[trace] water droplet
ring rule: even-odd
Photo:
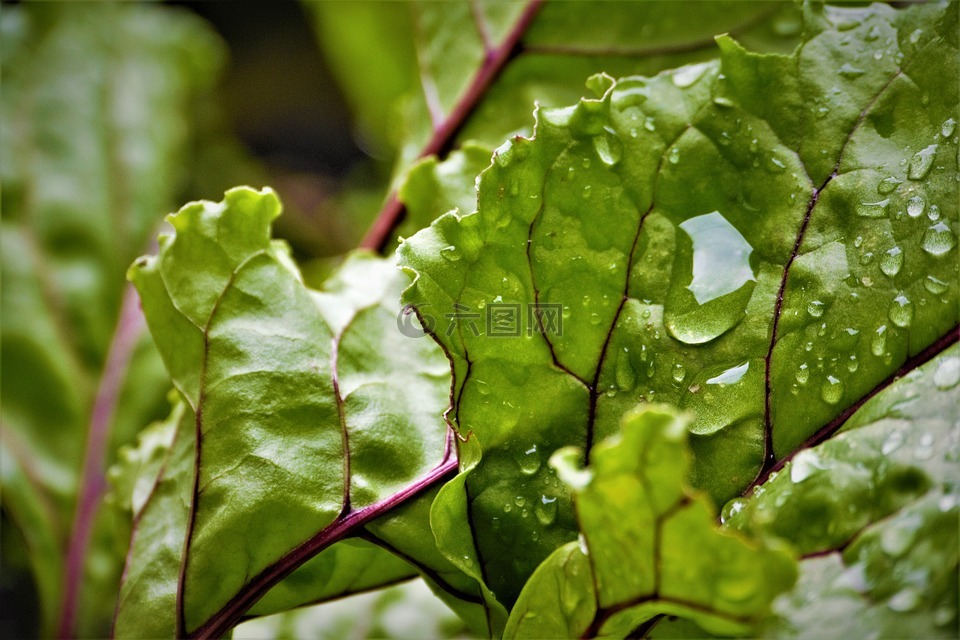
[[[872,202],[860,202],[857,208],[857,215],[861,217],[874,218],[881,218],[886,217],[889,204],[889,199],[883,199],[883,200]]]
[[[871,42],[875,41],[879,38],[881,34],[877,25],[873,25],[868,32],[864,37],[865,41]]]
[[[448,261],[453,262],[457,262],[460,258],[459,254],[454,246],[448,246],[440,250],[441,256]]]
[[[941,294],[947,291],[949,287],[949,284],[931,275],[924,280],[924,288],[931,293],[937,295]]]
[[[512,510],[512,505],[508,503],[509,504],[505,504],[503,508],[504,513],[510,513]]]
[[[807,305],[807,311],[810,316],[815,318],[819,318],[823,315],[825,306],[823,302],[818,300],[814,300]]]
[[[893,301],[888,312],[888,316],[893,323],[897,326],[903,328],[909,327],[912,321],[914,313],[914,305],[904,294],[900,293]]]
[[[920,592],[914,587],[908,586],[890,598],[887,604],[890,609],[897,612],[906,612],[915,609],[921,600]]]
[[[670,150],[668,154],[668,159],[671,164],[678,164],[680,159],[680,152],[678,147],[674,146]]]
[[[539,501],[534,508],[534,513],[541,525],[548,526],[552,524],[556,518],[557,509],[556,498],[542,495]]]
[[[848,371],[852,373],[857,371],[859,367],[859,362],[856,355],[851,355],[848,360],[847,367]]]
[[[749,259],[753,249],[740,232],[718,211],[685,220],[680,226],[687,236],[679,235],[674,274],[664,311],[664,321],[671,335],[686,344],[701,344],[714,339],[738,324],[742,320],[755,284],[755,277]]]
[[[723,508],[721,512],[721,522],[723,523],[738,514],[747,505],[746,501],[740,498],[736,498],[729,501]]]
[[[928,253],[935,256],[940,256],[950,251],[956,244],[956,239],[953,233],[945,222],[939,221],[926,230],[922,243],[922,248]]]
[[[591,185],[585,185],[582,190],[582,191],[581,195],[583,199],[589,199],[591,194]]]
[[[879,194],[884,195],[888,194],[895,190],[903,181],[891,176],[880,181],[877,186],[877,190]]]
[[[514,497],[514,504],[519,507],[523,507],[525,505],[526,501],[524,497],[519,495]]]
[[[886,325],[881,325],[876,331],[871,342],[871,351],[874,356],[880,357],[886,354],[886,337],[887,329]]]
[[[540,457],[535,444],[524,452],[515,454],[515,458],[521,471],[525,475],[533,475],[540,469],[541,463]]]
[[[944,139],[948,139],[952,136],[956,129],[957,121],[953,118],[948,118],[942,125],[941,130],[941,134]]]
[[[731,108],[737,105],[729,98],[725,96],[718,96],[713,99],[714,104],[721,107],[726,108]]]
[[[796,484],[802,482],[812,476],[818,471],[826,468],[822,463],[816,452],[810,449],[806,449],[799,452],[791,461],[790,476],[791,481]]]
[[[729,385],[738,383],[746,374],[749,369],[749,361],[723,371],[721,374],[706,380],[706,384],[713,385]]]
[[[620,353],[617,359],[615,374],[616,382],[618,388],[623,391],[630,391],[635,387],[637,376],[632,364],[630,357],[627,353]]]
[[[864,75],[865,71],[862,69],[855,67],[849,63],[845,63],[839,70],[839,74],[844,77],[848,79],[854,79]]]
[[[954,356],[948,356],[941,360],[934,374],[933,380],[938,389],[943,390],[947,390],[957,385],[960,380],[960,357]]]
[[[826,379],[821,386],[821,398],[828,404],[834,405],[840,401],[844,392],[844,385],[839,379],[828,375]]]
[[[908,178],[912,180],[923,180],[927,175],[932,167],[938,146],[937,144],[932,144],[917,152],[910,160],[908,172]]]
[[[915,218],[920,216],[923,214],[925,207],[925,201],[921,196],[915,195],[909,199],[907,207],[907,212],[909,216]]]
[[[682,67],[673,72],[672,78],[674,85],[681,88],[685,88],[691,86],[699,80],[710,65],[708,62]]]
[[[898,274],[903,266],[904,258],[902,249],[898,247],[893,247],[886,252],[881,259],[880,264],[881,271],[887,276],[892,277]]]
[[[656,127],[655,119],[650,116],[645,118],[643,126],[646,130],[651,132],[655,131]]]
[[[593,138],[594,148],[598,156],[605,165],[612,166],[616,164],[620,161],[622,154],[622,145],[618,134],[610,126],[605,126],[600,134]]]
[[[803,362],[798,369],[795,375],[796,380],[799,384],[804,385],[809,381],[810,372],[807,364]]]
[[[771,156],[767,168],[770,172],[775,173],[781,173],[785,171],[786,167],[783,161],[775,156]]]
[[[927,215],[928,219],[932,221],[936,221],[940,219],[940,211],[938,205],[934,204],[931,204],[928,210]]]
[[[675,364],[672,374],[673,379],[678,383],[684,380],[686,375],[686,371],[682,364]]]

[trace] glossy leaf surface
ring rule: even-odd
[[[790,588],[796,576],[793,558],[786,550],[765,548],[720,531],[713,508],[706,496],[691,494],[685,484],[690,458],[686,448],[687,424],[672,408],[654,406],[626,415],[621,433],[595,447],[589,468],[581,468],[582,452],[575,448],[559,450],[550,461],[573,492],[581,538],[558,549],[540,566],[522,590],[506,629],[505,637],[565,637],[624,636],[658,614],[669,613],[693,619],[709,632],[738,635],[756,628],[776,595]]]
[[[591,78],[593,96],[568,109],[540,109],[533,139],[515,138],[497,150],[493,164],[479,178],[477,213],[445,216],[400,246],[401,261],[417,278],[404,297],[436,321],[434,333],[455,362],[457,425],[480,445],[461,453],[462,478],[442,491],[434,509],[462,515],[472,533],[473,567],[504,605],[513,604],[525,579],[554,549],[574,539],[578,530],[569,496],[545,462],[554,450],[569,444],[590,452],[593,443],[618,431],[620,417],[640,401],[658,400],[679,406],[691,414],[692,480],[719,504],[739,495],[797,451],[829,438],[862,403],[957,340],[957,201],[956,128],[956,5],[932,4],[900,10],[884,6],[853,9],[811,5],[804,10],[803,44],[791,55],[756,55],[729,38],[720,38],[721,60],[644,78]],[[466,544],[437,536],[451,558],[462,557]],[[551,505],[539,518],[534,507]]]
[[[402,281],[391,262],[361,255],[347,262],[322,291],[310,291],[302,283],[285,246],[270,239],[270,225],[281,204],[272,192],[240,188],[229,191],[223,203],[194,202],[169,218],[175,234],[162,237],[159,256],[140,259],[131,270],[153,336],[192,418],[172,450],[185,469],[174,480],[182,507],[176,517],[183,534],[182,553],[157,571],[156,579],[129,587],[151,590],[157,582],[176,587],[156,620],[179,633],[207,632],[252,605],[250,584],[270,585],[314,554],[388,509],[399,496],[412,497],[431,474],[442,474],[449,453],[446,427],[441,416],[448,403],[449,366],[439,348],[428,340],[412,340],[397,331],[397,298]],[[141,530],[151,524],[144,516],[138,525]],[[171,517],[162,507],[158,518]]]

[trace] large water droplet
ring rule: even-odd
[[[898,247],[893,247],[884,254],[880,261],[880,269],[886,276],[893,277],[899,273],[903,265],[904,258],[902,249]]]
[[[949,284],[931,275],[924,280],[924,288],[931,293],[937,295],[941,294],[948,290]]]
[[[940,219],[940,211],[938,205],[934,204],[931,204],[928,210],[927,215],[928,219],[935,222]]]
[[[525,475],[533,475],[540,469],[541,460],[535,444],[525,451],[516,453],[515,458],[521,471]]]
[[[818,300],[815,300],[810,302],[807,306],[807,312],[811,317],[818,318],[822,316],[824,311],[825,306],[823,302]]]
[[[920,216],[923,214],[925,207],[925,201],[920,195],[914,195],[908,201],[907,210],[908,216],[915,218]]]
[[[887,213],[889,204],[889,199],[883,199],[883,200],[871,202],[860,202],[857,207],[857,215],[861,217],[874,218],[882,218],[887,217]]]
[[[675,364],[672,374],[673,379],[677,382],[682,382],[686,375],[686,371],[682,364]]]
[[[749,259],[753,249],[740,232],[717,211],[689,219],[679,225],[687,237],[679,235],[674,267],[674,274],[664,311],[664,322],[672,336],[687,344],[702,344],[722,335],[742,320],[755,283],[755,277]]]
[[[828,375],[821,386],[821,398],[828,404],[834,405],[840,401],[844,392],[844,385],[839,379]]]
[[[877,186],[877,190],[879,194],[884,195],[888,194],[895,190],[902,182],[902,181],[892,176],[880,180]]]
[[[557,512],[556,498],[542,495],[534,507],[534,512],[537,519],[543,526],[549,526],[555,521]]]
[[[726,385],[735,384],[741,380],[746,374],[749,369],[749,361],[728,369],[716,376],[706,380],[706,384],[711,385]]]
[[[888,316],[893,323],[897,326],[903,328],[909,327],[912,321],[914,313],[914,305],[905,295],[901,293],[893,301],[888,312]]]
[[[849,63],[845,63],[845,64],[841,66],[838,72],[842,77],[849,79],[855,79],[865,74],[865,70],[855,67]]]
[[[932,167],[936,153],[938,148],[938,144],[932,144],[914,154],[910,161],[908,171],[908,178],[912,180],[921,180],[925,178]]]
[[[922,244],[922,248],[928,253],[935,256],[940,256],[950,251],[956,244],[956,239],[949,227],[944,221],[939,221],[927,229],[923,238]]]
[[[952,136],[956,129],[957,121],[953,118],[948,118],[942,125],[941,130],[941,134],[944,139],[948,139]]]
[[[942,390],[947,390],[957,385],[960,380],[960,357],[954,356],[949,356],[942,359],[938,365],[933,378],[935,385]]]
[[[603,163],[609,166],[613,166],[620,161],[622,154],[622,145],[618,133],[608,126],[605,126],[600,134],[593,138],[593,142],[596,153]]]
[[[886,354],[886,337],[887,329],[886,325],[881,325],[876,331],[871,342],[871,351],[874,356],[881,357]]]

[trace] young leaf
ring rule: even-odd
[[[485,582],[503,604],[512,605],[524,580],[548,554],[577,535],[572,505],[543,461],[561,445],[580,446],[589,460],[592,444],[618,431],[620,415],[642,400],[667,401],[692,413],[693,482],[721,503],[741,493],[791,454],[829,438],[863,401],[958,340],[956,264],[957,202],[956,130],[956,4],[928,4],[900,10],[885,6],[851,9],[810,5],[805,9],[803,43],[792,55],[750,54],[729,38],[721,39],[721,60],[644,78],[593,77],[588,85],[595,95],[568,109],[539,109],[534,139],[516,138],[501,148],[479,180],[477,213],[445,216],[400,246],[400,261],[417,276],[403,298],[437,319],[434,334],[454,361],[457,426],[477,438],[483,455],[454,489],[442,492],[435,508],[465,515]],[[555,505],[546,519],[531,517],[537,504]],[[452,560],[464,547],[438,539]],[[518,550],[508,557],[499,551],[506,545]]]
[[[269,589],[312,556],[443,478],[455,463],[442,414],[448,403],[449,366],[439,348],[429,340],[412,340],[397,331],[397,298],[403,282],[391,261],[360,255],[349,260],[322,292],[305,288],[284,244],[270,240],[270,224],[281,208],[273,192],[239,188],[229,191],[222,203],[196,202],[168,218],[175,234],[161,237],[159,255],[140,259],[131,269],[153,337],[192,418],[173,448],[182,470],[175,474],[177,500],[189,507],[176,515],[177,526],[161,526],[142,516],[138,529],[183,530],[182,549],[175,566],[167,561],[151,580],[129,587],[148,591],[162,584],[168,595],[156,617],[179,635],[222,634]],[[158,519],[170,518],[169,508],[158,508]],[[120,607],[119,617],[141,615]]]
[[[36,633],[98,637],[107,634],[123,557],[109,543],[110,524],[98,510],[105,468],[117,446],[131,441],[136,431],[161,414],[169,384],[149,339],[137,340],[143,333],[132,289],[125,295],[124,271],[131,260],[146,247],[151,230],[179,194],[194,126],[182,116],[211,85],[222,57],[217,38],[194,17],[152,6],[54,3],[2,5],[0,56],[4,86],[0,100],[0,179],[2,183],[2,333],[2,487],[4,515],[23,532],[30,554],[41,616]]]
[[[742,634],[756,628],[775,596],[791,587],[796,577],[795,562],[785,550],[758,546],[719,530],[712,505],[705,496],[691,494],[685,483],[689,462],[686,446],[687,422],[669,407],[649,407],[625,416],[621,433],[595,447],[588,469],[581,468],[582,452],[574,448],[557,451],[550,462],[572,491],[582,538],[555,551],[535,572],[521,593],[506,628],[505,637],[623,637],[661,612],[690,618],[711,633]]]

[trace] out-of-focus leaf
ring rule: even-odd
[[[792,55],[751,54],[730,38],[720,38],[721,59],[645,78],[592,78],[588,85],[595,95],[568,109],[540,109],[534,139],[514,138],[496,151],[492,166],[480,176],[477,214],[445,216],[400,246],[401,263],[417,276],[404,298],[436,321],[434,333],[454,362],[457,426],[478,441],[477,453],[461,450],[462,478],[443,489],[434,508],[462,514],[472,535],[473,562],[501,603],[512,605],[524,581],[549,553],[577,536],[572,504],[545,461],[561,445],[585,448],[619,430],[619,418],[639,401],[659,400],[689,410],[694,482],[720,504],[738,495],[790,454],[829,438],[862,402],[957,340],[957,303],[956,4],[930,4],[898,10],[884,5],[846,9],[811,5],[805,9],[803,43]],[[465,542],[438,538],[451,560],[464,556]]]
[[[0,99],[0,179],[3,183],[2,262],[2,386],[3,508],[26,541],[40,598],[42,636],[53,635],[64,588],[79,598],[76,632],[87,637],[107,634],[122,560],[111,546],[110,523],[97,520],[81,586],[64,579],[64,561],[74,523],[82,462],[94,399],[118,321],[126,266],[147,244],[149,233],[180,192],[193,125],[184,115],[211,83],[222,59],[219,42],[199,21],[179,12],[155,7],[114,4],[50,3],[1,7],[0,59],[4,87]],[[161,412],[168,384],[149,339],[135,345],[127,367],[129,378],[120,381],[104,449],[131,441],[133,434]],[[92,469],[95,494],[102,469]]]
[[[590,467],[581,469],[582,451],[575,448],[559,450],[550,461],[573,492],[582,539],[559,548],[537,569],[521,593],[506,628],[505,637],[623,637],[658,614],[667,613],[689,618],[712,633],[741,634],[757,629],[775,596],[791,587],[796,577],[795,561],[784,549],[766,548],[720,530],[714,509],[706,496],[691,494],[685,484],[690,458],[685,446],[687,421],[669,407],[647,407],[625,417],[622,432],[594,448]]]
[[[281,208],[273,192],[238,188],[228,192],[223,203],[193,202],[168,218],[175,234],[161,237],[159,255],[139,259],[131,269],[153,337],[192,418],[179,433],[172,459],[183,460],[173,482],[178,511],[160,507],[155,520],[144,513],[134,531],[134,545],[142,541],[143,555],[132,554],[127,566],[151,567],[149,578],[125,584],[126,604],[119,607],[117,628],[144,635],[221,633],[275,583],[312,556],[443,477],[453,463],[443,413],[449,402],[449,366],[438,346],[428,339],[412,339],[398,330],[399,294],[406,281],[390,260],[358,255],[347,262],[318,292],[304,286],[284,244],[270,240],[270,224]],[[349,551],[329,555],[328,573],[355,568]],[[395,559],[392,565],[380,565],[374,574],[387,583],[399,577]],[[167,543],[163,562],[149,559],[167,535],[180,539],[177,548]],[[332,584],[351,588],[344,575],[334,575]],[[433,547],[430,536],[416,541],[418,547]],[[291,598],[279,593],[274,599],[290,607]],[[362,546],[380,559],[385,552]],[[150,594],[164,592],[163,602]]]
[[[842,433],[816,447],[799,452],[775,477],[755,489],[751,497],[733,501],[724,509],[727,527],[754,535],[775,536],[788,541],[810,557],[801,563],[801,580],[793,593],[778,602],[779,619],[771,622],[767,633],[779,637],[810,637],[824,634],[886,637],[957,637],[958,517],[960,513],[960,427],[956,389],[960,376],[960,359],[956,345],[867,402],[844,426]]]
[[[442,639],[471,637],[461,622],[453,613],[437,600],[423,582],[419,580],[373,593],[363,594],[318,606],[296,610],[247,622],[235,628],[233,635],[236,640],[268,638],[306,640],[353,638],[359,640],[366,638],[403,639],[419,640],[425,638]]]

